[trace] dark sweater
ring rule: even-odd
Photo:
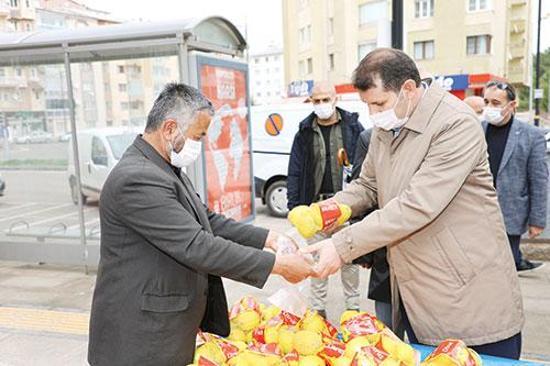
[[[511,121],[502,126],[495,126],[488,123],[486,134],[486,142],[487,140],[490,169],[493,176],[494,185],[496,188],[496,184],[498,172],[506,145],[510,129],[513,122],[513,116],[511,116]]]

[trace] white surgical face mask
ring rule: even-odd
[[[334,106],[330,103],[321,103],[313,106],[314,110],[314,112],[317,116],[319,119],[324,120],[328,119],[333,115],[334,111]]]
[[[190,138],[187,138],[182,149],[178,153],[174,149],[174,144],[169,142],[170,154],[170,161],[172,165],[178,168],[182,168],[190,165],[196,161],[200,157],[202,150],[202,145],[201,141],[196,141]]]
[[[370,115],[372,121],[374,126],[388,131],[392,130],[397,129],[405,125],[409,118],[408,116],[410,109],[410,105],[411,101],[409,99],[407,107],[407,111],[404,118],[399,119],[395,112],[395,108],[398,103],[400,97],[402,93],[401,89],[393,106],[388,110]]]
[[[496,126],[500,126],[504,124],[504,117],[502,113],[503,108],[493,107],[485,107],[483,111],[483,116],[484,120],[488,122],[488,123]]]

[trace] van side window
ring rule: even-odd
[[[108,165],[108,158],[107,151],[105,147],[103,142],[98,138],[97,137],[93,137],[92,142],[92,160],[95,165],[99,165],[106,166]]]

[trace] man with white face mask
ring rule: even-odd
[[[193,362],[196,336],[199,330],[225,336],[230,334],[227,302],[221,276],[261,288],[270,274],[278,274],[294,284],[313,274],[311,266],[296,250],[291,241],[283,236],[258,227],[239,223],[212,212],[201,202],[186,174],[181,169],[197,160],[201,152],[200,141],[207,131],[214,111],[211,103],[195,88],[176,83],[167,85],[155,102],[148,116],[145,132],[127,150],[106,181],[100,197],[101,253],[91,312],[88,361],[92,365],[149,365],[153,366],[186,365]],[[271,248],[276,254],[261,249]]]
[[[288,208],[292,209],[299,205],[309,205],[320,200],[326,200],[342,189],[343,185],[343,167],[338,157],[339,151],[344,150],[353,165],[356,145],[363,128],[359,122],[357,113],[351,113],[335,106],[337,99],[334,86],[327,82],[315,82],[309,100],[313,106],[313,112],[302,121],[295,137],[290,156],[287,185]],[[341,272],[341,277],[344,293],[346,308],[352,310],[358,310],[360,298],[359,285],[359,267],[354,265],[344,266]],[[319,279],[312,279],[310,291],[310,306],[326,318],[326,300],[328,288],[328,281]]]
[[[332,274],[344,264],[379,248],[386,247],[390,273],[394,327],[404,326],[410,342],[435,345],[447,338],[462,339],[479,353],[519,359],[521,351],[521,330],[524,322],[521,293],[487,159],[487,147],[481,125],[472,110],[463,102],[433,83],[429,85],[422,82],[414,61],[402,51],[382,48],[370,52],[356,68],[353,80],[361,98],[368,106],[374,127],[368,152],[359,177],[332,198],[337,202],[351,206],[353,216],[359,216],[376,205],[380,207],[362,220],[335,233],[332,238],[306,248],[305,252],[318,252],[317,271],[322,278]]]
[[[543,133],[536,127],[516,119],[514,115],[517,104],[515,89],[508,83],[496,81],[491,81],[486,86],[484,92],[485,109],[483,113],[484,119],[483,126],[486,132],[490,167],[503,215],[509,240],[514,257],[517,271],[524,272],[537,269],[542,266],[542,262],[532,262],[523,258],[520,249],[521,235],[527,232],[530,238],[535,238],[541,234],[546,224],[547,200],[548,172],[546,161],[546,143]]]

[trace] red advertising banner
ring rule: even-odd
[[[215,108],[216,112],[204,141],[206,194],[208,207],[215,212],[237,220],[241,220],[252,216],[252,184],[250,155],[251,151],[249,135],[247,88],[246,72],[241,69],[224,66],[201,64],[200,69],[200,86],[202,93],[211,100]]]

